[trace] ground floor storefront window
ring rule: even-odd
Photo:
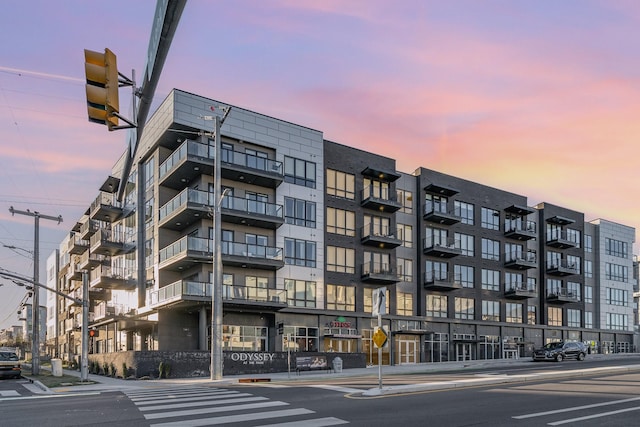
[[[284,351],[288,350],[296,352],[314,352],[319,351],[319,332],[318,328],[314,327],[290,326],[284,326],[282,338],[282,347]]]
[[[364,329],[363,332],[363,340],[362,338],[363,351],[366,355],[367,359],[367,365],[378,365],[378,349],[373,342],[372,337],[375,330],[369,329]],[[387,345],[382,348],[382,365],[390,365],[390,347],[391,346]]]
[[[449,334],[445,333],[439,333],[435,332],[433,333],[427,333],[425,339],[425,362],[440,362],[449,361]]]
[[[230,351],[267,351],[267,340],[268,332],[266,327],[256,326],[243,326],[223,325],[223,350]]]

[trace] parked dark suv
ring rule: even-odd
[[[587,349],[585,345],[579,342],[566,342],[563,341],[559,342],[554,342],[546,344],[544,347],[535,350],[533,354],[533,360],[536,361],[552,360],[558,362],[560,362],[567,358],[573,358],[580,361],[584,360],[587,353]]]

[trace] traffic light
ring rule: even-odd
[[[119,76],[116,61],[116,55],[108,49],[103,53],[93,51],[85,49],[86,96],[89,121],[106,125],[111,132],[118,124],[118,118],[116,113],[119,113]]]

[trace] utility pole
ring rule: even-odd
[[[63,221],[61,214],[56,217],[42,214],[36,211],[25,210],[25,211],[15,210],[12,205],[9,209],[13,217],[16,214],[34,217],[35,222],[34,237],[34,250],[33,254],[34,264],[34,268],[33,279],[34,283],[39,283],[39,218],[55,221],[59,224]],[[34,289],[32,303],[32,375],[39,375],[40,363],[39,314],[39,289]]]

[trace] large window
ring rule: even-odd
[[[574,298],[578,301],[582,300],[581,289],[581,284],[576,282],[567,282],[567,289],[568,295],[573,297]]]
[[[585,260],[584,263],[584,273],[585,277],[590,278],[594,277],[593,276],[593,262],[589,260]]]
[[[330,271],[344,273],[355,273],[355,250],[341,247],[327,246],[327,256],[326,265],[327,271]]]
[[[297,280],[291,279],[285,279],[284,281],[287,292],[287,302],[289,306],[298,307],[316,308],[316,283],[312,281]]]
[[[619,330],[628,330],[628,319],[627,315],[623,314],[613,313],[607,313],[607,322],[606,329]]]
[[[506,309],[505,315],[506,315],[505,319],[507,323],[523,323],[523,309],[522,304],[514,303],[506,303],[505,311]]]
[[[587,303],[593,303],[593,287],[591,286],[584,286],[584,302]]]
[[[586,235],[585,233],[584,238],[584,246],[585,252],[591,253],[592,251],[593,253],[593,237],[590,235]]]
[[[472,204],[456,200],[454,203],[454,209],[456,213],[460,215],[461,219],[461,223],[469,225],[474,225],[474,205]]]
[[[482,269],[481,273],[482,279],[481,285],[482,289],[494,291],[500,291],[500,272],[496,270]]]
[[[285,260],[286,264],[308,267],[316,267],[316,242],[296,239],[285,238]]]
[[[372,313],[373,307],[373,293],[374,289],[370,288],[365,288],[363,297],[364,313]],[[387,302],[387,313],[389,313],[389,289],[387,289],[385,294],[385,298]]]
[[[307,200],[285,197],[285,212],[284,214],[286,223],[296,225],[312,228],[316,228],[316,203]]]
[[[399,212],[410,214],[414,213],[413,212],[413,196],[411,192],[407,190],[397,189],[396,194],[397,192],[397,200],[401,203],[402,207]]]
[[[500,230],[500,212],[496,210],[484,207],[481,207],[481,227],[486,229],[495,230]]]
[[[454,267],[454,275],[456,279],[458,279],[461,284],[464,288],[474,288],[474,267],[462,265],[457,265],[457,263]]]
[[[396,295],[397,299],[396,304],[396,314],[403,316],[413,316],[413,294],[405,292],[398,291]]]
[[[458,245],[462,252],[462,255],[466,256],[473,257],[475,253],[474,250],[474,236],[456,232],[454,235],[454,240],[457,247]]]
[[[563,323],[562,318],[562,308],[558,307],[548,307],[547,314],[548,312],[548,320],[547,324],[550,326],[562,326]]]
[[[593,312],[589,311],[585,311],[584,314],[584,320],[585,322],[584,327],[587,328],[593,328]]]
[[[223,344],[223,350],[230,351],[252,351],[263,352],[268,350],[267,343],[268,336],[266,327],[256,326],[246,326],[224,325],[222,326]]]
[[[567,309],[567,326],[572,327],[580,327],[581,325],[581,310],[575,309]]]
[[[355,311],[355,287],[339,285],[327,284],[326,289],[326,306],[327,310]]]
[[[470,320],[474,319],[475,314],[474,307],[474,299],[472,298],[455,297],[455,319],[466,319]]]
[[[500,242],[490,239],[482,238],[482,258],[485,259],[499,261],[500,259]]]
[[[326,169],[327,178],[326,189],[327,194],[342,198],[355,199],[355,177],[354,175],[330,169]]]
[[[567,236],[567,240],[576,244],[576,247],[580,248],[581,242],[581,233],[580,231],[575,229],[567,228],[566,232]]]
[[[413,260],[411,259],[398,258],[397,260],[398,270],[398,274],[402,281],[407,282],[413,282]]]
[[[283,350],[289,349],[295,352],[315,352],[319,350],[319,333],[318,328],[313,327],[291,326],[284,326],[282,340]]]
[[[628,279],[628,270],[627,266],[620,265],[609,263],[605,263],[605,275],[606,279],[616,281],[626,282]]]
[[[372,180],[368,178],[364,178],[363,183],[363,200],[371,197],[386,200],[391,200],[390,184],[387,182]]]
[[[448,317],[448,312],[447,307],[448,301],[448,297],[443,295],[432,295],[430,294],[426,296],[426,317],[433,317],[444,318]]]
[[[349,236],[355,236],[355,212],[329,207],[327,207],[326,227],[328,233],[339,234]]]
[[[628,258],[628,244],[629,243],[609,238],[605,238],[605,246],[606,254],[609,255],[622,258]]]
[[[482,320],[489,321],[500,321],[500,305],[498,301],[492,301],[482,300]]]
[[[291,183],[311,188],[316,188],[316,165],[315,163],[291,157],[285,156],[284,160],[284,178],[285,182]]]
[[[406,248],[413,248],[413,234],[411,225],[403,224],[398,224],[396,225],[398,235],[397,236],[402,242],[402,246]]]
[[[618,289],[612,288],[606,288],[607,295],[606,300],[607,304],[621,306],[628,306],[628,294],[627,290]]]
[[[364,274],[368,274],[372,273],[381,274],[391,273],[391,269],[390,260],[391,262],[390,254],[386,253],[380,253],[365,251],[363,255],[364,260],[363,271]]]
[[[386,237],[395,235],[391,229],[390,224],[391,220],[389,219],[391,218],[368,215],[364,215],[364,225],[363,232],[361,237],[370,236],[382,236]]]

